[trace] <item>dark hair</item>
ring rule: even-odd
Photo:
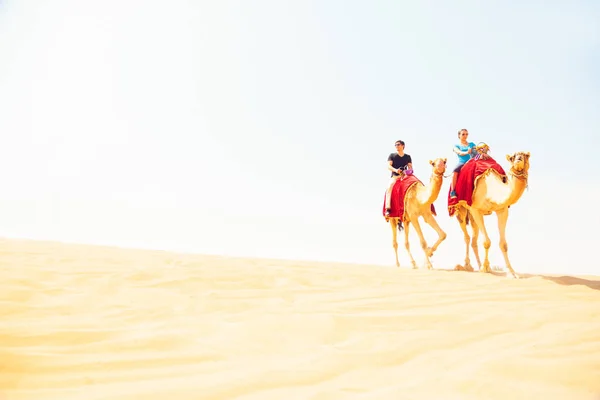
[[[467,131],[467,132],[469,131],[465,128],[463,128],[458,131],[458,136],[460,137],[462,131]]]
[[[400,140],[398,140],[394,143],[397,144],[401,144],[403,146],[405,145],[404,141]]]

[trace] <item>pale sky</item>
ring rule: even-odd
[[[418,178],[428,183],[431,170],[427,160],[447,156],[450,168],[457,161],[452,149],[459,128],[468,128],[472,141],[486,141],[500,164],[507,169],[506,153],[531,151],[530,188],[510,211],[507,232],[509,255],[516,272],[600,273],[596,254],[600,221],[596,204],[600,191],[597,160],[600,124],[600,2],[590,1],[429,1],[181,1],[8,0],[0,2],[0,226],[1,236],[129,246],[201,253],[394,265],[391,230],[380,214],[389,173],[385,163],[396,139],[404,140]],[[457,221],[448,217],[446,198],[449,183],[446,179],[436,205],[439,223],[449,236],[432,259],[435,267],[448,268],[464,260],[464,241]],[[485,218],[492,240],[490,262],[503,266],[495,215]],[[411,233],[413,253],[420,265],[424,260],[414,229]],[[400,240],[401,264],[408,267],[408,257]],[[426,238],[433,244],[435,232],[425,225]]]

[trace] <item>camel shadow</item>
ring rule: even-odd
[[[593,290],[600,290],[600,278],[597,280],[588,279],[565,275],[561,276],[556,276],[537,274],[518,273],[519,279],[541,278],[563,286],[569,286],[580,285],[585,286]],[[488,274],[499,277],[506,277],[507,272],[493,270]],[[455,272],[455,269],[439,269],[441,270],[451,272],[449,271]],[[473,273],[480,273],[476,269]],[[469,271],[459,271],[462,272],[471,272]]]
[[[562,275],[564,276],[535,275],[537,274],[520,274],[521,279],[525,279],[535,277],[539,277],[545,280],[548,280],[560,285],[569,286],[579,285],[586,286],[593,290],[600,290],[600,280],[593,280],[570,276]]]

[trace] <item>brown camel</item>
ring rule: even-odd
[[[517,203],[527,186],[530,152],[517,152],[512,155],[505,156],[511,165],[509,172],[510,179],[506,180],[495,169],[489,169],[477,178],[473,192],[471,207],[464,202],[460,202],[456,210],[456,215],[464,235],[466,249],[465,266],[457,265],[455,269],[460,270],[473,271],[469,257],[469,242],[470,238],[466,227],[470,222],[472,233],[472,239],[471,243],[479,268],[482,272],[491,272],[488,256],[491,243],[484,222],[484,217],[496,212],[500,239],[499,244],[508,270],[513,278],[518,278],[509,261],[507,250],[508,249],[505,232],[510,206]],[[485,252],[485,257],[482,270],[478,249],[478,236],[480,228],[485,238],[483,245]]]
[[[405,235],[405,247],[412,262],[413,268],[417,268],[416,263],[410,251],[409,238],[409,226],[412,222],[419,237],[421,246],[426,255],[426,265],[428,269],[433,269],[429,257],[431,257],[442,241],[446,239],[446,234],[439,226],[431,210],[431,205],[438,197],[441,188],[446,167],[446,158],[438,158],[429,162],[433,168],[429,185],[426,186],[421,183],[417,183],[410,187],[406,193],[404,200],[404,217],[402,222],[398,217],[389,218],[393,234],[393,247],[395,252],[396,266],[400,266],[398,258],[397,230],[400,231],[404,229]],[[431,248],[428,247],[418,220],[419,216],[438,233],[438,239]],[[403,221],[405,224],[403,229]]]

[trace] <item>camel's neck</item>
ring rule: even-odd
[[[527,186],[527,182],[528,178],[527,174],[517,172],[511,169],[510,172],[511,177],[509,183],[509,187],[510,189],[507,197],[503,203],[507,207],[516,203],[520,198],[524,192]]]
[[[420,204],[429,204],[433,203],[437,199],[440,192],[443,180],[443,176],[435,172],[431,176],[430,181],[428,185],[421,188],[421,190],[418,194],[418,199]]]

